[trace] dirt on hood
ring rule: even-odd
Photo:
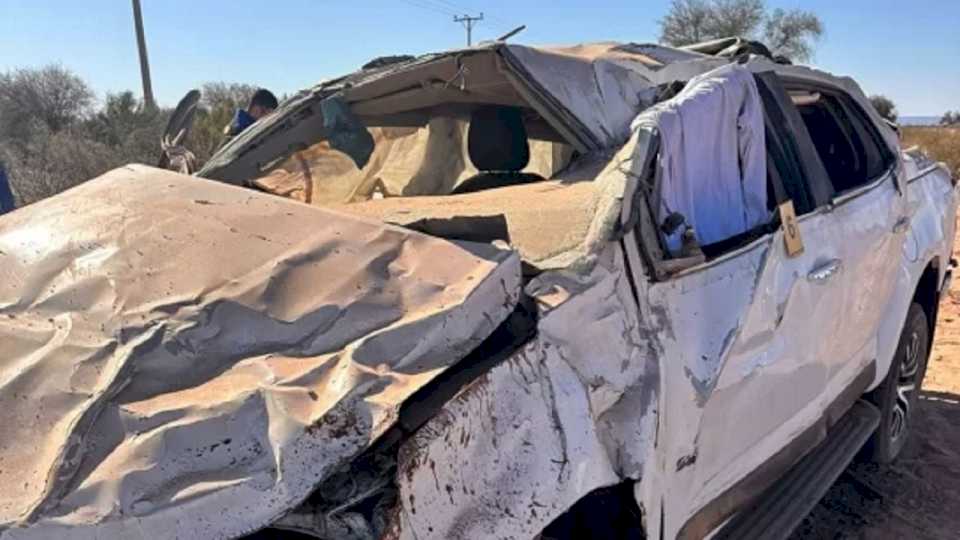
[[[255,531],[304,499],[324,477],[363,451],[395,421],[402,402],[481,343],[511,313],[522,287],[518,255],[486,244],[451,241],[222,184],[135,165],[116,170],[65,193],[0,218],[0,437],[0,538],[227,537]]]

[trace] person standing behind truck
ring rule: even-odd
[[[278,106],[278,101],[274,94],[268,90],[261,88],[256,91],[251,98],[246,110],[242,109],[237,109],[233,118],[230,124],[224,128],[224,133],[228,140],[236,136],[258,120],[274,111]]]

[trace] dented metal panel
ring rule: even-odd
[[[710,263],[649,287],[645,296],[652,310],[661,309],[672,324],[660,334],[665,358],[672,359],[661,364],[663,395],[659,452],[663,459],[664,475],[659,486],[665,506],[665,535],[673,539],[708,503],[716,499],[819,419],[839,392],[863,370],[867,361],[853,358],[837,359],[844,337],[839,322],[846,295],[842,282],[821,282],[807,277],[811,270],[838,257],[842,247],[835,241],[826,214],[816,213],[800,218],[806,249],[799,257],[787,257],[781,231]],[[688,537],[694,538],[720,524],[714,521],[696,522],[698,526]],[[834,363],[844,366],[842,372],[832,373]],[[842,381],[838,386],[831,381],[831,374]]]
[[[657,389],[655,349],[646,342],[644,323],[638,319],[618,248],[612,243],[589,275],[547,271],[529,284],[525,291],[536,300],[540,314],[536,339],[466,388],[401,448],[398,478],[401,506],[396,538],[531,538],[591,490],[643,475],[647,458],[652,454],[656,425]]]
[[[390,198],[324,210],[253,192],[140,167],[121,168],[74,190],[0,219],[0,408],[0,478],[9,489],[0,495],[0,538],[232,537],[270,525],[337,538],[367,538],[382,531],[396,539],[532,538],[595,489],[618,484],[633,490],[649,538],[703,538],[757,491],[750,478],[772,479],[771,460],[784,467],[820,436],[838,401],[874,372],[883,377],[916,280],[931,260],[950,258],[957,196],[945,172],[904,157],[906,173],[846,195],[798,219],[806,250],[789,257],[779,230],[704,262],[667,265],[647,200],[658,188],[646,176],[655,137],[630,136],[631,120],[656,97],[657,86],[706,72],[727,61],[655,46],[602,44],[563,48],[536,48],[499,43],[366,69],[301,93],[225,147],[201,173],[241,184],[341,128],[357,161],[337,162],[353,176],[370,147],[357,122],[424,106],[452,127],[468,107],[489,101],[536,111],[537,128],[586,152],[548,181],[459,196]],[[854,82],[752,56],[745,68],[840,85],[866,103]],[[456,183],[440,169],[412,195],[436,195],[442,182]],[[437,130],[441,149],[462,146],[462,128]],[[364,200],[371,193],[327,185],[331,200]],[[323,105],[342,104],[340,126],[324,125]],[[901,237],[886,237],[904,212],[911,218]],[[393,135],[422,125],[397,115]],[[524,331],[498,342],[520,313]],[[362,184],[378,179],[372,166]]]
[[[885,300],[880,315],[877,343],[877,375],[870,387],[878,386],[888,370],[893,358],[905,317],[919,280],[929,265],[936,270],[938,284],[942,282],[952,256],[956,229],[956,210],[958,202],[958,195],[948,170],[926,160],[925,156],[914,154],[908,151],[903,153],[903,175],[906,188],[904,220],[906,238],[901,247],[901,252],[893,258],[897,261],[895,283]]]
[[[0,219],[0,386],[0,457],[0,478],[8,488],[0,496],[0,538],[184,537],[230,537],[258,530],[300,502],[329,474],[355,457],[396,421],[402,401],[476,347],[512,310],[521,289],[518,256],[489,245],[451,242],[245,190],[144,167],[127,167]]]
[[[662,350],[660,367],[661,395],[657,456],[660,469],[637,485],[637,496],[649,513],[663,512],[663,523],[648,524],[648,535],[700,539],[753,496],[737,486],[828,415],[828,409],[876,358],[876,326],[880,305],[888,296],[896,267],[889,264],[899,239],[889,237],[900,208],[896,185],[888,177],[799,219],[805,250],[791,257],[786,253],[782,230],[769,234],[745,246],[651,284],[637,271],[641,310],[662,322],[654,328]],[[635,136],[619,154],[624,173],[643,181],[641,139]],[[660,147],[660,161],[675,148]]]
[[[637,111],[653,103],[655,95],[650,82],[643,74],[649,68],[640,61],[641,55],[633,55],[629,51],[610,43],[559,49],[540,49],[518,45],[506,45],[505,50],[516,63],[530,83],[541,89],[546,98],[560,104],[559,111],[567,111],[585,128],[595,148],[607,148],[626,140],[629,134],[629,124]]]
[[[302,92],[282,104],[276,112],[246,130],[219,150],[199,172],[200,176],[236,183],[251,181],[291,155],[335,134],[333,127],[325,123],[321,109],[332,100],[345,99],[357,115],[368,114],[372,117],[460,103],[498,103],[536,110],[552,131],[582,152],[615,147],[629,136],[629,125],[638,110],[653,103],[657,92],[647,75],[659,63],[650,59],[647,50],[620,46],[610,43],[570,48],[540,48],[500,43],[424,56],[418,59],[354,73],[344,78],[324,82]],[[448,108],[446,114],[451,115],[457,108]],[[398,96],[409,102],[397,103]]]

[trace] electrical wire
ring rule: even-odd
[[[434,3],[437,0],[400,0],[400,1],[409,5],[417,7],[450,17],[458,15],[458,13],[441,5]]]

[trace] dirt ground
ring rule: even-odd
[[[947,298],[942,300],[934,345],[920,399],[918,413],[905,449],[898,461],[888,467],[856,462],[849,467],[793,535],[791,540],[850,539],[960,539],[960,280],[955,280]],[[953,255],[960,258],[960,248]]]

